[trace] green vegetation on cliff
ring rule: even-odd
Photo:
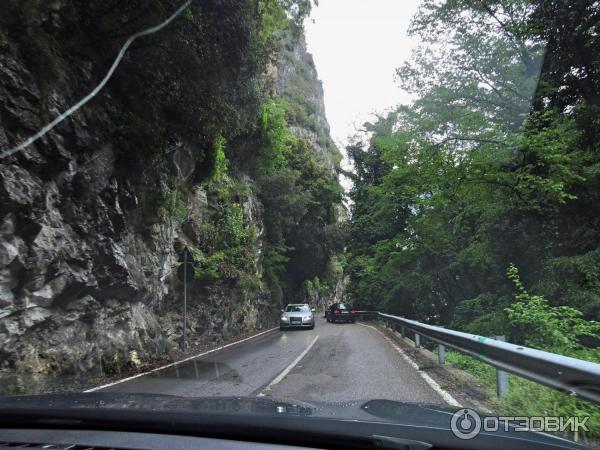
[[[257,178],[265,210],[264,215],[268,244],[265,256],[265,273],[275,295],[281,300],[284,293],[291,299],[297,296],[304,281],[318,276],[328,277],[327,266],[334,254],[341,251],[342,244],[337,223],[337,209],[341,202],[342,191],[336,175],[317,163],[314,150],[305,138],[297,138],[290,132],[286,122],[284,106],[274,101],[264,104],[260,117],[261,133],[264,149],[257,166]]]

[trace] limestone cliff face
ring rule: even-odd
[[[305,38],[302,30],[292,30],[285,36],[275,72],[275,86],[276,94],[285,100],[287,116],[291,131],[298,137],[306,139],[311,145],[320,164],[335,174],[341,161],[341,154],[330,136],[330,128],[326,115],[322,83],[319,79],[312,55],[307,50]],[[305,284],[306,296],[305,300],[322,310],[332,303],[342,301],[346,281],[340,264],[334,255],[329,263],[328,273],[329,285],[320,282],[323,280],[307,280]],[[338,221],[342,223],[345,219],[345,208],[340,204],[338,208]]]
[[[34,371],[85,370],[96,363],[93,356],[98,348],[108,353],[125,352],[125,348],[137,349],[144,354],[165,351],[160,342],[161,332],[151,307],[168,289],[164,283],[171,270],[175,229],[167,223],[147,220],[140,212],[144,204],[144,193],[132,186],[125,177],[119,175],[116,165],[116,143],[111,139],[109,130],[114,127],[114,105],[105,102],[83,110],[38,144],[17,155],[0,161],[0,231],[0,367]],[[67,60],[66,51],[57,44],[51,51],[56,65],[49,82],[50,68],[46,74],[33,69],[23,44],[15,42],[8,31],[12,25],[4,22],[0,34],[0,147],[5,148],[34,132],[59,111],[64,110],[93,78],[89,65]],[[39,19],[54,27],[61,27],[60,19],[53,17],[62,6],[57,1],[54,11]]]
[[[289,103],[288,116],[292,131],[299,137],[306,138],[315,150],[319,161],[333,171],[339,164],[341,160],[341,153],[330,137],[330,128],[326,115],[322,83],[319,79],[312,55],[307,50],[305,38],[301,30],[286,34],[278,60],[276,75],[276,92]]]
[[[211,187],[194,181],[205,163],[196,147],[206,145],[173,132],[166,141],[165,157],[156,157],[144,141],[129,138],[130,129],[138,127],[136,136],[152,136],[152,115],[140,126],[123,83],[118,78],[113,86],[33,146],[16,155],[0,160],[0,379],[3,372],[82,373],[102,363],[103,369],[130,364],[132,351],[143,363],[171,353],[180,345],[182,285],[176,275],[179,252],[186,246],[202,249],[211,246],[212,233],[224,225],[219,212],[227,205],[239,205],[245,228],[253,231],[243,284],[239,274],[227,275],[221,264],[221,278],[208,282],[195,280],[189,287],[189,335],[191,348],[275,323],[279,305],[273,305],[261,281],[263,237],[262,207],[255,193],[254,181],[240,170],[229,178],[226,197],[221,186]],[[22,28],[23,12],[21,3],[11,0],[0,8],[0,147],[4,149],[32,134],[94,85],[106,65],[107,56],[80,35],[78,10],[68,1],[56,1],[29,17],[28,34],[42,28],[49,38],[40,44],[47,61],[32,62],[26,40],[17,38],[16,30]],[[323,109],[322,90],[311,60],[301,40],[293,42],[279,68],[275,86],[285,95],[296,90],[298,76],[303,80],[302,97],[312,111],[304,125],[294,124],[314,142],[322,162],[333,169],[336,159]],[[220,78],[215,75],[215,87],[207,88],[206,109],[215,108],[209,95],[226,95],[232,87],[219,87]],[[174,186],[184,195],[156,203]],[[229,163],[243,168],[245,157],[240,149]],[[211,127],[194,132],[203,140]],[[146,165],[139,165],[134,158],[144,159]],[[128,63],[135,64],[135,52]]]

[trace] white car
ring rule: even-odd
[[[313,329],[315,325],[314,308],[312,308],[307,304],[288,304],[285,308],[281,310],[280,325],[280,330],[297,327]]]

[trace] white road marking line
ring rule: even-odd
[[[262,392],[257,395],[260,396],[265,396],[264,391],[269,391],[275,385],[282,381],[289,373],[302,359],[310,350],[314,345],[319,337],[318,334],[303,352],[289,365],[274,379],[272,380]]]
[[[156,372],[172,367],[175,367],[180,364],[221,350],[244,342],[278,329],[277,327],[256,334],[235,342],[230,343],[202,353],[194,355],[178,361],[141,373],[113,382],[92,388],[82,391],[85,393],[93,392],[110,387],[125,382]]]
[[[383,335],[383,338],[391,344],[391,345],[404,359],[424,380],[434,391],[442,397],[445,402],[452,406],[459,407],[459,408],[463,406],[449,393],[445,390],[434,380],[426,373],[419,369],[418,365],[392,340],[377,328],[367,324],[359,323],[361,325],[372,329]]]

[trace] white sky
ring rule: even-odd
[[[418,40],[407,36],[408,25],[422,0],[319,0],[319,5],[313,8],[311,17],[305,24],[308,49],[313,55],[319,77],[323,82],[327,117],[330,124],[332,137],[345,157],[345,145],[358,128],[376,112],[381,113],[401,103],[410,101],[410,97],[394,83],[395,69],[408,59]]]

